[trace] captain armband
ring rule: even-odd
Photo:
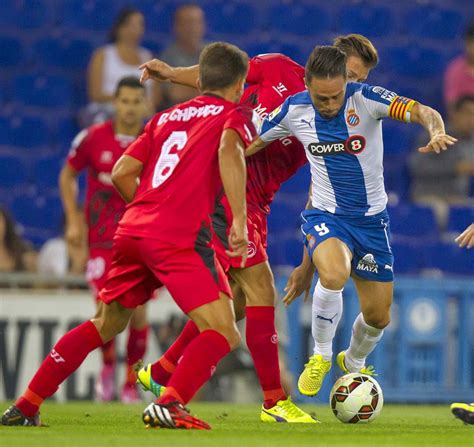
[[[388,116],[393,119],[406,122],[410,122],[411,111],[413,107],[416,103],[416,101],[409,98],[404,97],[400,96],[396,96],[389,107],[389,111]]]

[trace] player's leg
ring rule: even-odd
[[[68,332],[57,342],[36,373],[23,394],[16,402],[14,406],[10,407],[4,414],[2,418],[2,425],[39,425],[39,409],[43,401],[54,394],[61,383],[75,371],[82,363],[90,352],[101,346],[105,342],[116,336],[119,332],[123,331],[128,323],[132,310],[125,308],[118,303],[114,302],[105,306],[99,316],[87,321]]]
[[[137,363],[143,359],[146,351],[149,329],[147,317],[146,305],[136,307],[130,320],[129,333],[127,344],[126,373],[126,380],[121,393],[121,401],[127,403],[136,402],[140,400],[136,385],[137,374],[135,370]]]
[[[359,371],[371,374],[371,369],[365,368],[365,362],[368,355],[373,351],[383,335],[384,328],[390,323],[390,310],[393,294],[393,282],[379,282],[366,280],[353,275],[353,279],[358,293],[361,308],[361,312],[354,321],[349,348],[338,355],[338,365],[346,372],[357,372]]]
[[[343,229],[331,215],[314,210],[314,218],[307,221],[303,226],[306,236],[306,244],[313,263],[318,271],[319,279],[314,290],[312,308],[312,335],[315,343],[313,356],[312,354],[297,382],[300,393],[311,396],[317,394],[322,385],[324,378],[331,368],[332,346],[336,330],[342,315],[342,292],[345,284],[350,276],[352,252],[348,242],[350,238],[346,236]]]

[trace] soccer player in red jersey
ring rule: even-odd
[[[143,133],[127,150],[114,167],[112,181],[128,205],[116,231],[111,265],[106,283],[98,295],[104,304],[100,314],[69,332],[59,340],[36,373],[23,395],[2,416],[3,425],[39,425],[39,408],[44,399],[52,395],[66,378],[77,369],[89,353],[114,337],[128,325],[134,308],[146,302],[153,290],[162,285],[166,286],[176,302],[198,327],[199,333],[184,351],[164,394],[146,408],[142,420],[148,425],[169,428],[210,428],[208,424],[190,415],[184,406],[211,376],[218,362],[241,342],[230,298],[230,286],[211,245],[211,212],[223,186],[233,213],[233,219],[229,239],[229,256],[242,256],[242,266],[246,259],[247,244],[245,187],[246,173],[243,149],[252,141],[256,133],[251,119],[252,111],[237,104],[242,94],[248,67],[248,56],[236,47],[225,43],[213,43],[201,52],[199,79],[202,95],[154,116]]]
[[[89,260],[87,266],[86,278],[96,299],[98,313],[102,304],[98,297],[98,293],[105,283],[111,260],[113,238],[119,221],[125,210],[125,203],[112,185],[111,174],[114,165],[128,147],[142,131],[146,112],[146,98],[143,86],[136,77],[125,77],[117,85],[114,102],[115,116],[113,120],[93,126],[80,132],[74,140],[68,156],[60,175],[60,189],[66,217],[66,241],[74,247],[80,245],[83,239],[82,216],[77,198],[78,185],[77,177],[82,170],[87,169],[87,190],[85,202],[85,210],[88,233]],[[136,376],[134,364],[144,357],[147,343],[148,329],[145,307],[139,306],[132,315],[127,346],[127,363],[126,380],[120,395],[122,402],[135,402],[140,400],[135,384]],[[102,346],[103,367],[96,383],[96,395],[98,400],[109,401],[115,397],[115,366],[116,360],[114,338]]]
[[[246,339],[264,395],[261,420],[271,422],[314,422],[313,418],[295,406],[287,396],[281,385],[276,331],[274,321],[274,310],[276,292],[266,250],[267,244],[267,218],[274,195],[283,183],[295,173],[306,161],[303,148],[293,137],[271,143],[265,150],[246,159],[248,172],[247,193],[249,244],[247,265],[241,269],[236,260],[225,257],[225,230],[231,217],[225,197],[213,216],[213,227],[219,240],[214,240],[219,260],[230,274],[235,299],[234,303],[237,319],[247,317]],[[240,103],[251,105],[263,119],[289,96],[304,90],[304,68],[282,54],[268,54],[252,58],[249,63],[250,67],[246,82],[248,84]],[[162,385],[166,385],[184,348],[198,331],[190,321],[178,339],[159,361],[140,370],[138,376],[143,386],[159,396]],[[366,80],[369,72],[378,62],[377,52],[370,41],[360,34],[337,37],[335,43],[348,53],[348,79],[360,81]],[[156,59],[143,65],[142,82],[148,79],[165,80],[192,86],[196,84],[197,67],[172,67]],[[301,268],[293,275],[289,293],[294,293],[300,288],[304,287],[313,276]]]

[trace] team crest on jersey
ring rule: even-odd
[[[354,109],[350,109],[349,111],[348,109],[348,114],[346,118],[346,121],[349,126],[353,127],[357,126],[360,122],[360,118],[357,114]]]
[[[278,114],[281,110],[282,108],[282,104],[275,109],[268,115],[268,120],[273,120]]]
[[[308,242],[308,246],[311,250],[313,248],[316,242],[316,241],[315,237],[310,234],[308,234],[307,233],[306,238]]]
[[[249,241],[247,249],[247,257],[250,258],[251,258],[256,255],[257,250],[256,247],[255,243],[251,241]]]

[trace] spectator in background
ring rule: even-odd
[[[198,64],[199,56],[205,44],[203,40],[205,32],[205,19],[203,10],[196,4],[186,4],[178,8],[175,13],[174,20],[174,27],[175,41],[168,46],[160,55],[160,59],[172,66],[186,67]],[[196,96],[198,90],[186,86],[175,84],[161,84],[165,108],[184,101]]]
[[[414,151],[409,160],[412,179],[412,199],[417,203],[432,206],[436,214],[439,223],[442,228],[446,223],[450,204],[474,204],[473,198],[469,196],[471,179],[474,175],[474,96],[463,96],[454,103],[448,124],[448,133],[459,139],[453,150],[438,154],[422,154]],[[424,142],[425,135],[422,136]]]
[[[4,209],[0,207],[0,272],[36,271],[36,260],[37,256],[30,243],[22,239],[16,230],[14,221],[8,213]]]
[[[449,112],[451,112],[454,104],[463,96],[468,95],[474,95],[474,21],[471,21],[466,30],[464,35],[465,53],[451,61],[446,70],[444,81],[444,98]]]
[[[137,9],[125,8],[118,14],[109,36],[109,44],[99,48],[95,51],[89,63],[87,77],[88,98],[90,103],[85,112],[81,117],[81,127],[87,127],[93,123],[97,123],[105,121],[113,116],[114,109],[113,102],[115,90],[119,80],[127,76],[138,76],[138,67],[144,62],[150,59],[152,55],[150,51],[140,45],[145,31],[145,22],[143,14]],[[151,116],[155,112],[155,107],[160,101],[160,90],[150,84],[147,88],[148,106],[148,115]]]

